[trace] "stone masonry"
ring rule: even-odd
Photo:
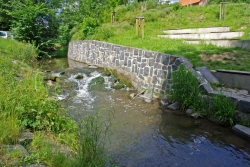
[[[129,47],[103,42],[96,41],[87,40],[81,41],[70,42],[69,47],[68,54],[68,58],[76,61],[85,63],[105,68],[116,70],[127,77],[135,88],[139,90],[148,89],[158,93],[167,93],[171,90],[172,82],[171,75],[173,71],[177,70],[179,65],[182,64],[189,68],[192,68],[192,64],[188,60],[183,57],[170,55],[168,54],[156,52]]]

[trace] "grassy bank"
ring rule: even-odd
[[[242,39],[250,39],[249,33],[250,31],[250,24],[249,17],[250,15],[249,4],[233,4],[231,3],[227,4],[226,13],[226,19],[221,21],[219,19],[219,4],[215,4],[203,6],[182,7],[177,4],[169,5],[154,5],[152,4],[147,6],[147,10],[141,10],[141,3],[136,3],[129,6],[118,6],[115,10],[117,13],[116,19],[118,20],[113,24],[107,23],[103,24],[96,30],[94,35],[86,37],[89,39],[93,39],[102,40],[113,43],[166,53],[174,55],[183,56],[189,59],[194,66],[206,66],[210,69],[226,69],[243,70],[250,71],[250,59],[249,57],[250,51],[238,48],[225,48],[202,44],[198,45],[194,45],[186,44],[181,40],[165,39],[157,37],[157,35],[162,34],[162,30],[171,29],[206,27],[217,26],[229,26],[232,31],[242,31],[246,33]],[[145,39],[137,38],[135,30],[135,18],[138,16],[145,16]],[[81,39],[81,32],[74,29],[72,32],[72,40],[76,40]]]
[[[103,147],[98,145],[99,138],[101,131],[97,128],[93,129],[96,132],[87,136],[82,136],[77,124],[66,114],[66,110],[61,107],[59,101],[52,97],[44,83],[43,74],[36,66],[36,52],[32,46],[14,41],[0,38],[0,98],[0,166],[18,166],[42,163],[48,166],[59,167],[76,165],[74,166],[80,166],[84,163],[87,166],[98,164],[98,166],[104,166],[105,162],[105,156],[103,156]],[[97,116],[87,118],[83,127],[81,128],[83,132],[92,127],[98,127],[98,122],[92,119]],[[28,155],[17,151],[11,151],[7,149],[10,145],[15,145],[20,143],[28,151]],[[21,143],[18,140],[23,133],[28,131],[34,134],[32,141]],[[89,152],[92,150],[98,150],[94,152]]]

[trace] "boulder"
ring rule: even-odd
[[[103,84],[105,81],[103,77],[101,76],[94,78],[90,81],[90,85],[97,84]]]
[[[193,112],[193,110],[191,109],[187,109],[186,112],[187,116],[188,114],[190,117]]]
[[[83,74],[78,73],[75,77],[75,79],[82,79],[83,78]]]
[[[22,145],[26,145],[32,142],[34,134],[29,131],[24,131],[24,133],[23,131],[18,139],[18,142]]]
[[[175,110],[179,110],[180,108],[180,104],[177,102],[175,102],[173,103],[167,107],[168,109]]]
[[[162,98],[160,101],[160,107],[163,108],[167,108],[171,102],[171,100],[167,98]]]

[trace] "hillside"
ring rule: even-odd
[[[248,55],[250,55],[250,51],[237,48],[223,48],[210,45],[190,45],[185,43],[181,40],[163,39],[156,36],[163,33],[161,31],[169,29],[196,28],[218,26],[229,26],[232,31],[241,31],[246,33],[241,39],[250,39],[249,33],[250,31],[250,4],[237,4],[229,3],[226,7],[226,15],[224,20],[219,20],[219,16],[220,8],[219,4],[215,4],[203,6],[182,7],[178,4],[166,5],[157,5],[153,3],[147,5],[146,9],[142,10],[141,4],[135,2],[133,5],[127,6],[122,5],[115,8],[116,14],[116,22],[112,24],[108,23],[103,24],[95,31],[94,35],[90,35],[85,39],[91,39],[102,40],[117,44],[135,47],[177,55],[186,57],[196,66],[206,65],[211,69],[229,69],[250,71],[250,59]],[[144,39],[138,38],[135,31],[135,18],[139,16],[145,16],[145,35]],[[81,39],[81,30],[75,30],[71,32],[73,36],[72,40],[76,40]]]

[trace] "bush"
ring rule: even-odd
[[[100,40],[106,40],[113,36],[114,36],[114,28],[108,25],[103,25],[97,29],[95,35],[94,33],[93,39]]]
[[[155,9],[149,9],[151,10],[147,10],[144,14],[146,23],[147,22],[152,22],[156,21],[161,18],[162,18],[166,15],[165,12]]]
[[[157,4],[155,0],[147,0],[146,3],[147,10],[156,8],[157,6]]]

